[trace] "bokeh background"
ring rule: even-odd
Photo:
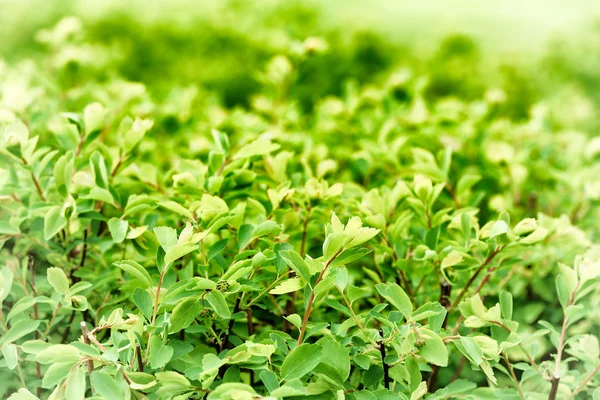
[[[303,64],[298,70],[299,78],[291,89],[307,110],[313,107],[316,100],[330,94],[339,96],[348,80],[377,84],[389,77],[390,69],[408,67],[413,74],[427,71],[429,82],[426,95],[431,98],[450,94],[467,99],[479,98],[493,86],[505,91],[507,99],[503,112],[512,119],[526,118],[540,98],[558,115],[554,122],[588,130],[599,128],[595,112],[600,104],[600,3],[593,0],[562,1],[546,0],[484,2],[475,0],[426,0],[415,2],[383,0],[274,1],[180,0],[159,1],[141,0],[126,1],[106,0],[0,0],[0,56],[8,62],[25,58],[48,57],[48,41],[40,40],[40,30],[52,28],[64,16],[77,16],[83,24],[85,35],[81,45],[56,55],[58,64],[76,60],[69,72],[60,78],[75,86],[92,70],[100,76],[114,74],[146,84],[152,95],[167,96],[174,86],[197,85],[219,97],[227,106],[246,105],[260,85],[260,77],[255,74],[276,54],[288,54],[293,47],[312,36],[324,38],[329,50]]]

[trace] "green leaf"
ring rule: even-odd
[[[85,398],[86,386],[86,373],[83,367],[77,368],[68,375],[66,382],[66,387],[65,394],[66,400],[80,400]]]
[[[67,362],[59,361],[61,362],[56,362],[50,365],[44,373],[41,386],[44,388],[48,389],[52,388],[57,385],[61,382],[69,375],[72,368],[75,365],[76,361],[71,361]]]
[[[131,125],[130,129],[124,134],[123,150],[127,153],[134,149],[137,144],[141,141],[147,132],[151,129],[153,125],[153,121],[149,120],[141,119],[136,117],[136,118]]]
[[[47,277],[48,281],[53,288],[58,293],[63,296],[67,295],[69,291],[69,284],[68,279],[66,275],[62,269],[56,267],[52,267],[47,269]]]
[[[468,355],[471,359],[476,365],[480,365],[484,360],[483,355],[481,348],[477,342],[473,338],[461,336],[460,340],[466,351]]]
[[[420,335],[425,341],[424,345],[419,350],[419,354],[429,363],[444,367],[448,365],[448,351],[442,339],[434,332],[425,328],[419,328]]]
[[[233,382],[231,383],[224,383],[220,384],[217,388],[209,393],[206,400],[223,400],[227,399],[234,400],[241,399],[239,400],[252,399],[257,398],[255,390],[250,386],[246,384]]]
[[[227,238],[220,240],[213,245],[211,247],[208,253],[207,257],[207,261],[211,260],[222,252],[228,244],[229,240],[230,239]]]
[[[85,128],[86,134],[99,130],[103,127],[106,114],[107,113],[104,107],[99,103],[95,102],[87,105],[84,110],[83,116],[83,120]]]
[[[281,283],[269,291],[270,294],[277,295],[293,292],[297,291],[301,289],[306,285],[306,281],[305,281],[298,277],[294,277],[287,280]]]
[[[89,161],[91,166],[96,184],[98,189],[108,189],[108,173],[105,161],[103,155],[99,151],[95,151],[90,157]]]
[[[18,355],[17,346],[13,344],[6,344],[2,346],[2,353],[6,362],[6,366],[11,370],[12,370],[17,367],[18,361]]]
[[[150,321],[152,317],[153,311],[153,303],[151,295],[145,290],[139,288],[135,288],[133,295],[133,301],[137,308],[141,311],[148,321]]]
[[[17,228],[10,225],[9,222],[5,221],[0,221],[0,235],[16,235],[20,234],[20,230]]]
[[[161,201],[157,204],[160,206],[174,212],[187,218],[191,220],[195,219],[194,218],[193,214],[187,209],[178,203],[174,201]],[[163,228],[167,228],[165,227],[160,227]]]
[[[323,356],[321,362],[315,370],[318,373],[322,373],[324,374],[341,385],[348,379],[350,372],[351,362],[348,348],[342,344],[336,341],[331,337],[326,337],[317,343],[323,348]]]
[[[306,263],[299,254],[292,250],[283,250],[279,252],[280,256],[284,261],[297,275],[302,277],[309,283],[311,275],[308,267]]]
[[[259,376],[265,387],[269,392],[273,392],[275,390],[279,387],[279,384],[277,376],[275,373],[269,370],[262,370]]]
[[[117,400],[125,400],[125,397],[121,389],[117,383],[114,377],[103,371],[95,371],[92,373],[91,382],[92,386],[98,394],[106,399]]]
[[[333,256],[334,256],[341,250],[345,243],[347,238],[346,234],[342,232],[338,233],[333,233],[329,234],[323,244],[323,251],[324,259],[327,261],[331,260]]]
[[[114,205],[114,199],[111,193],[106,189],[98,187],[93,187],[90,191],[88,195],[82,197],[85,199],[91,199],[103,202],[109,204]]]
[[[503,291],[500,294],[500,305],[503,318],[508,319],[508,320],[512,319],[513,307],[513,300],[511,292]]]
[[[216,290],[212,290],[205,297],[208,302],[215,311],[220,318],[227,319],[231,319],[231,313],[224,296],[220,291]]]
[[[174,333],[186,328],[191,325],[195,318],[198,314],[200,310],[200,301],[196,298],[189,298],[180,303],[175,307],[171,316],[171,322],[170,333]]]
[[[125,239],[128,228],[128,221],[117,218],[111,218],[108,222],[108,227],[113,239],[114,243],[121,243]]]
[[[376,288],[380,295],[383,297],[402,313],[406,320],[409,320],[412,312],[413,311],[413,307],[409,297],[400,286],[395,283],[389,283],[385,284],[381,283],[376,285]]]
[[[73,174],[74,164],[74,158],[71,151],[59,158],[56,162],[54,166],[53,173],[54,177],[55,185],[58,191],[62,196],[66,196],[69,192],[70,187]]]
[[[354,261],[358,260],[371,253],[373,251],[366,248],[360,247],[354,247],[350,249],[344,249],[340,255],[332,262],[331,267],[340,267],[348,264]]]
[[[152,280],[147,270],[142,266],[136,262],[132,260],[124,260],[113,263],[116,266],[129,274],[134,276],[142,284],[141,288],[145,289],[153,286]]]
[[[35,358],[38,363],[45,364],[51,364],[59,362],[77,362],[80,358],[81,355],[79,350],[75,346],[71,345],[61,344],[54,344],[44,349],[38,353]]]
[[[262,222],[258,225],[253,228],[252,237],[261,237],[267,235],[276,235],[280,233],[282,229],[281,225],[272,220],[267,220]]]
[[[170,249],[170,250],[166,252],[164,260],[165,265],[168,266],[175,261],[192,252],[198,249],[198,246],[196,245],[178,244]]]
[[[177,232],[174,228],[163,226],[155,227],[153,231],[158,241],[165,252],[167,252],[177,244]]]
[[[346,246],[350,248],[360,245],[368,241],[377,235],[380,231],[380,229],[373,228],[367,227],[361,227],[354,235],[354,237],[348,242]]]
[[[246,145],[239,149],[233,157],[234,160],[248,158],[254,156],[262,155],[266,155],[274,151],[279,150],[280,146],[271,142],[263,139],[259,139]]]
[[[563,309],[567,307],[569,302],[571,293],[570,293],[568,285],[566,281],[562,277],[558,276],[555,279],[556,288],[559,301]]]
[[[66,226],[67,220],[62,213],[62,207],[58,206],[52,206],[46,213],[44,217],[44,238],[47,242]]]
[[[424,304],[413,312],[410,319],[413,321],[418,321],[435,316],[445,312],[447,310],[438,302],[430,302]]]
[[[171,359],[173,355],[173,347],[163,344],[161,339],[156,335],[152,337],[149,347],[149,356],[150,364],[152,369],[162,369]]]
[[[0,344],[4,345],[12,343],[21,338],[33,332],[39,327],[40,321],[36,320],[20,320],[11,326],[11,327],[0,339]]]
[[[294,348],[285,359],[281,367],[281,378],[285,380],[289,380],[303,377],[305,375],[311,371],[321,362],[323,355],[323,349],[321,346],[314,344],[303,344]]]
[[[6,400],[39,400],[38,397],[34,396],[30,391],[24,388],[22,388],[15,392]]]
[[[502,220],[497,220],[494,224],[491,229],[489,237],[493,238],[500,235],[508,233],[511,230],[506,222]]]

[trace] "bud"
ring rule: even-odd
[[[521,236],[529,233],[534,231],[537,227],[537,223],[535,219],[536,218],[526,218],[522,220],[514,227],[513,232],[516,234]]]
[[[424,176],[417,173],[414,178],[414,189],[417,196],[420,200],[424,201],[428,198],[432,191],[432,181]]]

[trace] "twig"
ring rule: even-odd
[[[89,336],[89,331],[85,322],[86,321],[82,321],[80,324],[83,336],[84,343],[91,345],[90,339]],[[92,381],[92,375],[94,367],[93,365],[93,361],[91,359],[87,361],[88,374],[89,373],[90,386],[93,392]]]
[[[521,400],[525,400],[517,377],[511,364],[507,356],[503,351],[502,353],[501,353],[504,359],[510,373],[515,384],[518,393]]]
[[[37,293],[35,285],[34,259],[32,255],[30,255],[28,260],[31,284],[32,292],[34,299],[37,297]],[[41,381],[42,377],[41,376],[41,365],[36,361],[36,376],[38,381]],[[34,320],[38,320],[39,318],[37,299],[33,305]],[[36,388],[37,398],[41,397],[41,385]],[[40,334],[38,330],[36,330],[35,335],[36,339],[40,339]]]
[[[302,236],[300,248],[300,256],[304,258],[306,251],[306,246],[309,220],[312,210],[310,203],[307,204],[306,211],[306,215],[303,224]],[[286,303],[285,307],[285,311],[286,317],[295,313],[295,308],[296,292],[292,292],[290,296]],[[288,333],[291,331],[292,326],[290,322],[286,319],[284,319],[282,328],[283,332]],[[289,278],[292,278],[296,275],[294,271],[292,271]]]
[[[31,169],[30,174],[33,182],[39,195],[44,202],[46,202],[46,198],[44,194],[40,184],[33,171]],[[24,166],[27,166],[28,164],[27,160],[21,156],[21,160]]]
[[[228,328],[227,332],[224,338],[220,343],[219,350],[220,352],[224,350],[226,347],[229,341],[229,337],[233,329],[235,321],[232,317],[229,321]],[[241,296],[237,298],[234,308],[233,313],[234,314],[240,311]]]
[[[535,368],[539,375],[543,377],[544,376],[541,371],[537,363],[525,348],[522,343],[519,343],[519,346],[526,356],[531,365]],[[508,327],[506,325],[499,321],[488,321],[491,323],[501,327],[510,333],[514,332]]]
[[[309,317],[315,297],[315,287],[319,284],[328,268],[335,259],[340,255],[344,248],[343,247],[329,260],[328,260],[323,269],[320,273],[311,292],[307,305],[298,339],[298,346],[302,343]]]
[[[555,400],[557,393],[560,380],[560,364],[562,357],[562,353],[564,349],[564,344],[566,331],[568,323],[568,317],[567,313],[563,310],[564,315],[563,320],[559,342],[557,347],[557,351],[555,369],[551,380],[552,384],[550,393],[548,399],[551,400]],[[574,304],[575,295],[579,287],[579,282],[570,295],[568,303],[565,308],[565,309]]]
[[[71,325],[74,319],[76,311],[74,310],[73,310],[68,322],[65,330],[63,333],[61,340],[61,344],[67,343],[66,342],[70,333],[71,327]]]
[[[569,400],[574,399],[579,392],[585,388],[585,387],[591,380],[600,370],[600,364],[595,367],[577,387],[573,392],[569,398]]]
[[[138,366],[138,370],[139,372],[143,372],[144,370],[144,364],[142,358],[141,351],[141,347],[139,343],[136,343],[135,350],[137,361]]]
[[[153,307],[153,313],[151,323],[153,327],[156,321],[159,304],[159,301],[161,289],[164,277],[166,270],[166,264],[162,269],[159,280],[155,296],[155,299]],[[148,343],[150,343],[150,339],[152,338],[153,332],[154,331],[150,331],[148,339]],[[148,344],[146,352],[146,357],[148,356],[150,347]]]
[[[291,276],[292,271],[287,271],[287,272],[278,277],[275,281],[268,286],[245,306],[244,305],[244,309],[245,309],[251,306],[259,300],[269,291],[275,286],[284,278],[289,275]]]
[[[119,167],[120,168],[125,157],[124,153],[123,155],[120,156],[118,161],[114,168],[113,169],[110,176],[111,176],[111,178],[115,176],[118,171]]]
[[[398,271],[400,277],[405,287],[405,289],[414,306],[415,303],[415,298],[414,293],[410,284],[403,270],[398,267],[398,263],[399,259],[395,249],[389,240],[386,235],[382,235],[384,240],[386,244],[392,251],[392,257],[394,261],[394,265]],[[406,258],[409,259],[410,252],[410,248],[406,253]]]
[[[470,287],[474,282],[481,272],[494,258],[502,249],[504,247],[497,247],[492,251],[480,265],[475,272],[471,277],[467,283],[459,293],[457,297],[448,309],[448,313],[449,312],[455,309],[462,300],[466,293]]]
[[[390,387],[389,367],[387,363],[385,361],[386,356],[385,345],[383,341],[383,330],[380,330],[380,335],[382,336],[382,340],[378,343],[381,356],[382,363],[384,376],[384,387],[387,389],[391,388]]]
[[[449,182],[446,182],[445,186],[451,196],[453,202],[455,206],[455,208],[460,209],[461,207],[460,203],[457,197],[453,187],[451,186]]]

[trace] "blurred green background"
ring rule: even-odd
[[[598,22],[600,2],[591,0],[566,1],[544,0],[487,2],[474,0],[425,0],[416,2],[381,0],[276,1],[178,0],[163,1],[71,0],[0,0],[0,56],[10,63],[27,58],[48,58],[48,49],[35,38],[40,29],[49,29],[65,16],[78,16],[84,24],[89,53],[78,50],[78,56],[89,54],[98,59],[89,63],[99,79],[115,75],[146,84],[152,94],[165,97],[174,86],[196,85],[215,93],[227,106],[246,105],[261,84],[257,74],[275,54],[286,54],[308,37],[317,36],[327,40],[329,51],[302,64],[292,90],[304,109],[310,109],[323,96],[340,94],[350,79],[364,84],[379,83],[399,68],[407,67],[414,73],[428,75],[427,97],[438,98],[450,95],[467,99],[480,98],[491,88],[501,88],[507,95],[506,116],[517,120],[527,117],[533,105],[541,99],[547,104],[560,106],[563,114],[556,122],[586,129],[600,128],[592,111],[600,106],[600,30]],[[62,78],[65,86],[81,84],[91,72],[78,65]]]

